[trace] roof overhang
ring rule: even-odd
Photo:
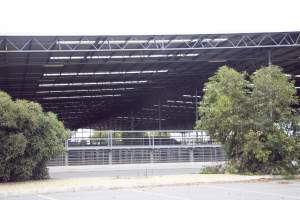
[[[6,91],[15,98],[23,98],[40,102],[47,111],[54,111],[71,129],[90,125],[96,122],[107,128],[114,126],[120,129],[127,129],[132,126],[136,129],[155,129],[163,123],[162,128],[189,128],[193,126],[195,119],[197,102],[201,99],[203,86],[209,76],[213,74],[218,67],[226,64],[240,70],[252,71],[271,62],[282,67],[286,73],[296,80],[296,84],[300,86],[298,81],[300,58],[300,32],[265,32],[261,33],[207,34],[173,35],[120,35],[116,36],[104,35],[86,36],[0,36],[0,89]]]

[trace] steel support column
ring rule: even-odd
[[[159,97],[159,101],[158,112],[158,126],[160,127],[158,127],[160,131],[161,129],[161,100]]]
[[[268,66],[271,66],[272,64],[272,59],[271,50],[268,50]]]
[[[132,130],[134,130],[134,120],[133,111],[131,111],[131,115],[130,128]]]
[[[199,121],[198,120],[198,96],[197,87],[195,90],[195,122]]]

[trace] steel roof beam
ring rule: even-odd
[[[1,48],[0,53],[30,53],[69,52],[105,52],[148,51],[163,51],[167,50],[171,51],[192,50],[219,49],[253,48],[266,48],[287,47],[300,46],[300,36],[299,32],[293,32],[289,33],[259,33],[260,37],[257,40],[255,34],[240,34],[222,35],[223,39],[222,41],[216,41],[216,34],[214,37],[207,35],[199,35],[197,39],[187,38],[189,39],[182,39],[181,43],[179,39],[165,39],[157,38],[150,40],[145,39],[144,41],[130,40],[118,43],[117,40],[105,40],[104,43],[108,45],[101,45],[98,47],[91,43],[87,50],[86,45],[82,45],[71,46],[66,43],[60,43],[58,49],[51,49],[40,39],[43,37],[34,37],[32,40],[35,48],[29,49],[24,48],[31,38],[25,39],[25,44],[21,44],[13,40],[17,37],[12,36],[8,37],[2,36],[0,42],[0,46],[5,39],[8,43],[7,49],[3,50]],[[137,45],[128,45],[129,42],[137,42]],[[177,47],[171,44],[181,44],[183,47]],[[58,39],[56,43],[64,40]]]

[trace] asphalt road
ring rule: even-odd
[[[197,200],[201,199],[210,200],[276,200],[274,199],[295,200],[300,199],[300,181],[274,181],[270,182],[231,183],[209,184],[204,184],[184,186],[176,186],[154,187],[147,188],[125,189],[104,189],[93,191],[71,192],[37,195],[32,196],[12,197],[7,198],[4,200],[83,200],[120,200],[155,200],[159,199],[170,200]]]

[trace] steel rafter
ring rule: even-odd
[[[282,33],[237,34],[223,34],[222,38],[218,38],[218,35],[184,35],[176,37],[169,36],[141,37],[137,38],[132,36],[129,40],[128,37],[114,36],[107,37],[103,41],[95,36],[93,41],[84,37],[79,37],[78,41],[73,39],[71,36],[64,36],[58,37],[53,41],[49,43],[44,41],[48,36],[24,37],[24,40],[14,40],[17,36],[4,36],[0,37],[0,47],[6,42],[6,49],[1,49],[0,53],[24,53],[75,52],[109,52],[144,51],[159,51],[166,50],[170,51],[187,50],[223,49],[250,48],[296,47],[300,46],[300,32],[284,32]],[[27,47],[32,43],[32,49]],[[72,42],[76,43],[75,45],[69,44]],[[94,43],[99,40],[98,44]]]

